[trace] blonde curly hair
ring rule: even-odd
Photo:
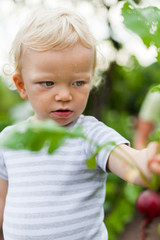
[[[96,86],[99,85],[100,80],[95,77],[96,68],[97,64],[97,41],[91,32],[86,22],[83,18],[73,11],[68,9],[60,8],[54,8],[50,9],[46,8],[39,8],[31,12],[31,13],[27,18],[25,22],[18,32],[13,42],[9,55],[10,62],[4,70],[5,75],[12,77],[13,74],[21,72],[21,58],[24,48],[29,48],[37,51],[58,50],[62,50],[74,46],[77,42],[81,42],[86,48],[94,49],[95,54],[94,67],[94,74],[92,82],[92,86]]]

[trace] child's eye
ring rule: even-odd
[[[48,81],[40,83],[44,86],[48,86],[47,87],[54,85],[54,82],[50,81]]]
[[[84,83],[84,81],[77,81],[73,83],[73,85],[78,86],[78,87],[83,85]]]

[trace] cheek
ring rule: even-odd
[[[32,86],[28,88],[26,88],[26,89],[28,96],[29,100],[32,101],[43,102],[41,101],[47,100],[47,98],[48,96],[43,93],[44,92],[39,91],[36,87]]]
[[[43,94],[38,94],[35,92],[29,92],[28,97],[29,100],[34,110],[42,111],[43,108],[43,112],[49,105],[49,101],[48,96],[43,96]]]
[[[75,97],[77,101],[77,105],[82,108],[85,108],[88,101],[90,91],[87,90],[85,91],[84,92],[80,94],[75,96]]]
[[[85,101],[89,101],[88,100],[90,93],[91,88],[90,87],[86,89],[84,95]]]

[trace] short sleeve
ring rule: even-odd
[[[6,167],[3,156],[2,152],[0,150],[0,178],[5,179],[3,180],[8,180],[8,176]]]
[[[101,122],[96,119],[92,117],[91,116],[90,123],[84,125],[86,125],[86,134],[88,139],[91,139],[91,141],[101,146],[105,144],[106,146],[107,147],[103,147],[99,152],[96,157],[97,164],[102,170],[106,172],[106,166],[110,153],[117,145],[124,144],[130,144],[128,140],[127,140],[123,137],[117,132],[113,129],[107,126]],[[89,142],[86,142],[85,149],[87,156],[88,159],[94,152],[95,150],[94,144],[90,144]]]

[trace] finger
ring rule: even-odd
[[[148,157],[149,161],[148,162],[148,168],[149,168],[151,172],[158,173],[159,175],[160,171],[160,155],[158,155],[158,150],[159,152],[160,147],[159,143],[155,142],[150,142],[147,147]]]
[[[158,152],[160,148],[160,147],[159,143],[155,142],[150,142],[147,147],[148,151],[147,150],[148,154],[148,159],[151,159],[152,161],[152,159]]]
[[[158,157],[154,158],[154,159],[150,161],[148,166],[150,170],[151,171],[155,173],[160,174],[160,156],[159,158]]]

